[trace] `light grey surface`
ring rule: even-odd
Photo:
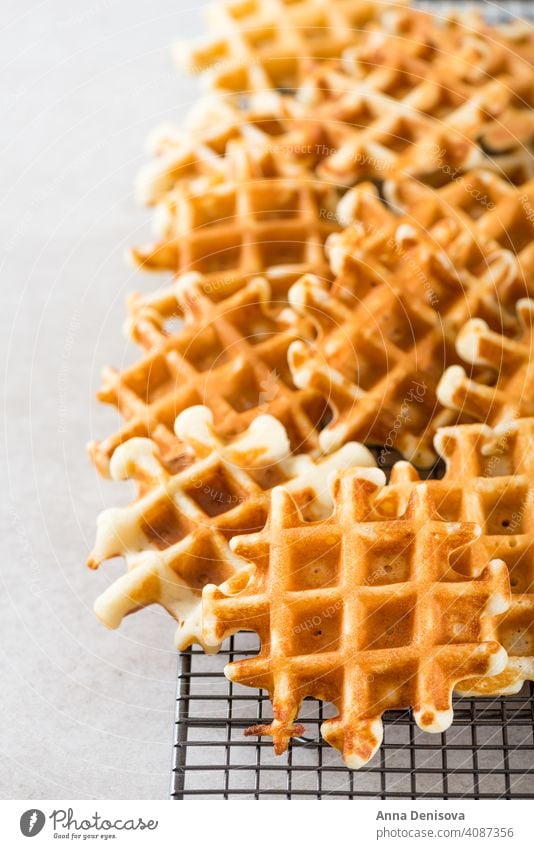
[[[123,567],[118,561],[93,574],[83,565],[94,538],[95,517],[102,507],[128,501],[129,487],[99,480],[85,454],[86,441],[107,434],[116,417],[93,401],[101,367],[133,360],[121,333],[126,291],[147,291],[168,278],[132,272],[122,260],[125,246],[148,239],[150,215],[136,206],[132,192],[134,176],[145,158],[145,136],[159,122],[178,119],[199,86],[176,72],[169,52],[174,38],[201,31],[199,10],[187,11],[193,0],[97,0],[87,3],[60,0],[11,2],[2,0],[1,77],[2,182],[0,244],[2,307],[3,422],[7,460],[3,480],[0,636],[1,713],[0,746],[0,796],[4,798],[165,798],[168,794],[176,668],[172,621],[156,607],[130,618],[118,632],[109,632],[95,620],[91,607],[94,598]]]

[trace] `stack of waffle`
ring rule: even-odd
[[[115,405],[124,421],[116,432],[89,446],[101,474],[135,481],[135,501],[101,514],[90,566],[120,555],[128,569],[95,603],[96,614],[112,629],[128,614],[156,602],[178,621],[176,644],[181,650],[196,642],[214,652],[227,637],[245,629],[259,633],[259,655],[227,666],[230,680],[269,691],[274,721],[246,733],[271,735],[278,754],[302,731],[297,712],[307,695],[334,703],[339,714],[323,723],[322,734],[353,769],[369,761],[381,742],[381,717],[386,710],[410,706],[421,729],[441,732],[452,722],[452,694],[512,694],[534,677],[534,316],[534,36],[527,24],[489,26],[474,14],[438,17],[386,0],[220,0],[211,11],[213,34],[197,45],[177,49],[180,60],[204,76],[211,88],[179,130],[163,127],[152,136],[153,159],[138,178],[139,196],[156,209],[157,240],[130,253],[145,269],[173,272],[172,282],[128,301],[127,331],[142,350],[138,361],[123,371],[106,368],[100,400]]]

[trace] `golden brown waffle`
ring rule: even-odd
[[[473,315],[486,320],[492,329],[512,335],[517,331],[516,301],[528,293],[528,270],[534,257],[533,225],[525,199],[534,196],[534,181],[518,189],[486,171],[469,175],[469,186],[481,185],[476,196],[457,184],[432,192],[422,188],[418,203],[413,202],[410,214],[400,217],[384,208],[372,187],[361,185],[347,194],[339,206],[340,215],[353,222],[343,233],[330,237],[329,248],[332,267],[337,276],[331,289],[309,274],[290,290],[290,301],[296,312],[314,321],[318,327],[317,341],[312,345],[299,341],[289,347],[289,363],[297,386],[318,390],[333,410],[333,419],[319,435],[324,451],[350,438],[395,449],[424,468],[436,460],[431,439],[437,427],[457,421],[457,416],[440,406],[436,390],[445,368],[460,362],[455,347],[456,335]],[[396,184],[396,196],[401,195],[407,182]],[[429,203],[437,210],[433,218],[428,211]],[[449,196],[455,193],[455,204],[449,208]]]
[[[233,98],[220,94],[203,96],[187,115],[179,128],[166,124],[155,129],[149,136],[148,149],[153,158],[140,170],[136,183],[136,192],[139,202],[154,206],[174,189],[183,186],[204,187],[240,177],[239,163],[236,159],[240,145],[235,142],[242,142],[249,153],[248,171],[250,178],[265,176],[274,169],[280,174],[282,170],[286,176],[295,176],[300,173],[299,158],[289,155],[292,151],[277,150],[276,163],[268,154],[277,139],[286,129],[285,121],[290,121],[284,98],[278,99],[275,110],[268,108],[246,109],[236,104]]]
[[[227,2],[212,3],[209,9],[209,22],[213,32],[194,46],[178,44],[176,54],[179,64],[184,65],[193,73],[207,73],[208,81],[214,88],[236,92],[261,100],[272,93],[291,91],[308,82],[310,65],[350,55],[377,33],[383,38],[396,38],[408,55],[424,56],[433,48],[452,51],[448,69],[451,75],[465,63],[472,74],[485,72],[493,74],[498,69],[501,48],[532,61],[533,54],[533,32],[527,22],[512,26],[488,26],[477,12],[435,15],[410,7],[406,1],[318,0],[238,0]]]
[[[181,44],[177,46],[177,60],[194,73],[210,70],[210,83],[218,88],[264,96],[265,92],[294,88],[305,81],[310,59],[327,59],[340,56],[344,49],[357,41],[364,29],[370,22],[392,14],[395,7],[399,8],[404,0],[394,4],[380,0],[279,0],[219,0],[209,7],[208,17],[212,34],[193,46]]]
[[[108,627],[116,628],[128,613],[155,603],[162,605],[180,624],[175,638],[178,648],[186,648],[191,642],[202,641],[200,630],[201,589],[207,583],[224,581],[245,565],[229,548],[228,541],[232,535],[262,530],[267,518],[270,488],[284,482],[310,520],[329,514],[332,505],[326,483],[329,473],[354,465],[374,465],[373,456],[362,446],[352,442],[317,464],[307,455],[291,456],[289,438],[282,425],[270,415],[258,416],[238,439],[222,439],[213,426],[213,416],[207,407],[193,407],[178,415],[175,426],[177,436],[189,452],[189,467],[172,475],[158,459],[157,446],[149,439],[133,438],[116,449],[111,462],[111,476],[116,479],[133,478],[143,495],[128,507],[108,509],[99,516],[96,542],[88,564],[95,569],[103,561],[118,555],[126,557],[128,572],[108,587],[95,604],[95,612]]]
[[[99,471],[107,474],[110,459],[117,447],[133,437],[149,437],[156,443],[161,460],[173,471],[188,461],[173,428],[176,415],[193,405],[206,404],[212,412],[220,435],[230,436],[244,431],[259,413],[272,413],[287,428],[292,448],[296,453],[312,451],[318,447],[318,433],[327,410],[323,399],[312,390],[295,388],[287,364],[287,351],[291,342],[310,334],[308,321],[295,321],[291,311],[285,309],[287,295],[278,302],[265,278],[254,278],[220,301],[210,299],[220,296],[220,290],[198,274],[190,274],[177,281],[170,289],[150,298],[133,300],[129,332],[146,353],[138,362],[121,372],[109,368],[104,371],[104,386],[99,395],[100,400],[115,405],[126,422],[113,434],[101,442],[90,443],[89,451]],[[174,332],[168,328],[168,320],[183,315],[184,327]],[[220,288],[227,295],[226,283]]]
[[[490,623],[491,632],[507,651],[509,658],[506,668],[498,676],[459,683],[457,690],[481,695],[492,695],[519,692],[525,680],[534,680],[534,440],[534,418],[503,424],[494,430],[483,424],[463,425],[445,428],[439,431],[436,440],[437,451],[447,464],[443,479],[428,481],[427,485],[440,515],[447,522],[475,522],[482,528],[482,537],[453,560],[453,566],[464,574],[478,575],[490,559],[504,560],[509,570],[513,600],[508,611]],[[376,501],[378,515],[391,518],[403,514],[412,493],[421,481],[411,464],[400,462],[393,467],[389,485],[383,489]]]
[[[375,501],[386,479],[380,470],[350,470],[336,478],[333,490],[335,513],[319,523],[305,522],[289,492],[283,486],[273,489],[269,522],[264,532],[231,540],[232,550],[255,565],[220,587],[207,586],[203,594],[203,620],[206,643],[216,643],[241,630],[256,630],[261,640],[259,656],[228,664],[225,673],[234,682],[267,690],[273,703],[273,723],[254,727],[248,733],[272,735],[276,753],[284,752],[291,737],[301,735],[303,728],[295,723],[302,700],[309,695],[335,704],[339,715],[323,723],[321,733],[327,742],[342,752],[346,765],[356,769],[369,761],[382,740],[382,715],[386,710],[413,707],[416,723],[425,731],[444,731],[452,721],[451,693],[456,683],[465,678],[500,672],[506,663],[506,653],[490,633],[492,614],[505,610],[509,602],[508,574],[503,562],[494,560],[477,580],[461,576],[449,564],[450,555],[474,541],[481,531],[475,524],[443,521],[438,517],[426,483],[414,488],[405,514],[399,519],[371,519]]]
[[[344,61],[320,61],[306,71],[304,82],[293,97],[279,93],[258,96],[248,106],[227,95],[203,99],[188,117],[186,133],[165,127],[153,136],[151,147],[155,159],[140,173],[138,194],[143,201],[156,203],[175,187],[208,174],[218,181],[232,178],[232,157],[224,156],[238,138],[249,151],[274,153],[279,170],[300,166],[308,173],[335,184],[340,190],[366,179],[384,179],[392,173],[409,174],[433,184],[444,184],[463,171],[477,167],[492,168],[522,183],[532,175],[534,74],[531,65],[534,60],[534,29],[515,41],[471,17],[462,22],[439,19],[418,10],[388,9],[386,27],[369,24],[346,53]]]
[[[437,388],[438,399],[444,406],[468,415],[474,419],[492,425],[534,415],[534,301],[524,298],[516,305],[521,324],[517,338],[508,338],[491,330],[483,319],[471,319],[460,331],[456,344],[457,351],[462,360],[472,367],[481,366],[491,370],[490,385],[469,378],[463,366],[451,366],[445,372]]]
[[[313,128],[313,115],[318,115],[323,156],[318,158],[315,171],[319,177],[346,187],[366,179],[386,179],[390,174],[411,175],[432,185],[443,185],[463,171],[475,168],[493,168],[521,183],[533,176],[532,149],[534,122],[531,105],[534,88],[534,76],[530,65],[487,34],[460,27],[443,30],[433,21],[426,38],[410,40],[406,35],[375,31],[358,47],[350,51],[343,65],[322,65],[300,96],[307,103],[301,114]]]
[[[335,213],[338,194],[332,187],[307,175],[293,165],[285,169],[286,160],[268,151],[255,151],[236,141],[229,152],[228,177],[222,180],[220,174],[211,174],[196,181],[184,182],[168,193],[159,204],[156,220],[156,242],[131,250],[131,260],[149,270],[171,270],[177,273],[197,271],[214,281],[229,278],[241,278],[271,270],[282,273],[300,273],[313,268],[329,274],[322,247],[328,234],[338,229]]]
[[[516,187],[486,171],[476,171],[462,176],[437,191],[414,181],[391,178],[384,186],[384,192],[388,202],[399,212],[403,213],[426,230],[430,229],[436,242],[447,250],[452,260],[456,263],[480,261],[481,254],[493,244],[512,252],[517,256],[523,281],[523,287],[518,299],[530,293],[529,283],[534,267],[534,179]]]

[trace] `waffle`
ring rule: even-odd
[[[193,46],[178,44],[176,50],[177,62],[193,73],[209,71],[209,83],[216,88],[265,96],[266,92],[292,89],[305,81],[310,59],[337,57],[358,38],[369,22],[383,18],[392,11],[393,4],[382,0],[264,0],[220,0],[209,7],[210,35]]]
[[[205,641],[215,643],[241,630],[254,630],[260,635],[261,649],[258,656],[229,664],[224,671],[233,682],[268,690],[273,704],[273,722],[248,729],[250,734],[270,734],[278,754],[286,750],[290,737],[302,735],[303,727],[295,722],[303,699],[308,695],[335,704],[339,714],[323,723],[321,733],[327,742],[341,751],[347,767],[357,768],[368,762],[382,742],[382,715],[386,710],[412,707],[417,724],[425,731],[444,731],[452,721],[451,692],[461,679],[501,672],[506,662],[506,652],[490,634],[493,614],[505,610],[509,601],[508,573],[503,561],[493,561],[478,579],[464,578],[449,565],[450,555],[476,540],[480,530],[476,524],[443,522],[437,515],[426,483],[414,488],[406,512],[400,519],[370,520],[376,498],[386,480],[382,471],[350,470],[336,477],[332,491],[336,509],[331,517],[317,523],[306,523],[289,492],[283,486],[273,489],[269,522],[265,531],[231,540],[232,551],[255,564],[221,587],[207,586],[203,594],[203,620]]]
[[[314,345],[299,340],[289,347],[289,361],[295,385],[320,392],[333,411],[333,420],[320,433],[320,444],[325,451],[349,439],[394,448],[423,468],[432,465],[436,458],[431,439],[437,427],[457,422],[459,417],[439,404],[436,391],[445,367],[461,363],[455,348],[456,335],[473,315],[487,321],[492,329],[512,337],[519,327],[514,304],[528,292],[534,245],[529,205],[521,199],[534,195],[534,181],[517,188],[487,171],[469,174],[470,186],[479,186],[476,199],[457,183],[436,191],[423,189],[411,203],[410,212],[401,217],[383,206],[374,187],[362,184],[347,194],[337,212],[350,227],[329,239],[330,259],[336,278],[331,290],[319,279],[308,274],[290,289],[290,301],[296,313],[315,322],[319,330]],[[403,193],[410,180],[395,185],[395,197],[404,199]]]
[[[455,57],[447,66],[450,75],[456,71],[465,73],[464,61],[472,74],[474,66],[494,74],[500,58],[499,47],[532,62],[533,52],[533,33],[528,24],[493,27],[485,24],[481,16],[473,12],[435,16],[428,12],[411,8],[405,0],[398,2],[362,2],[358,0],[253,0],[248,2],[218,2],[211,5],[209,17],[214,33],[195,45],[177,45],[176,56],[178,63],[193,73],[207,73],[208,83],[216,89],[237,92],[262,101],[268,96],[293,91],[308,82],[310,66],[319,62],[327,64],[331,59],[349,57],[377,33],[383,38],[396,38],[409,55],[426,56],[429,48],[449,49]],[[491,52],[486,46],[491,41]]]
[[[270,415],[258,416],[240,437],[232,441],[220,437],[213,426],[213,415],[207,407],[197,406],[186,410],[177,417],[175,428],[178,438],[190,451],[190,466],[172,475],[158,458],[157,445],[145,438],[134,438],[120,446],[111,459],[111,474],[114,479],[132,478],[139,486],[141,497],[128,507],[107,509],[99,516],[96,542],[88,564],[94,569],[105,560],[118,555],[125,557],[129,571],[108,587],[95,604],[95,613],[109,628],[117,628],[128,613],[155,603],[164,607],[180,624],[175,636],[177,648],[184,649],[193,642],[203,643],[200,627],[201,588],[208,582],[222,583],[245,565],[229,548],[228,541],[232,535],[261,530],[267,518],[270,488],[283,482],[310,519],[316,519],[330,512],[332,504],[325,482],[329,473],[357,464],[366,466],[374,464],[373,456],[362,446],[351,443],[316,464],[308,455],[291,456],[289,438],[282,425]]]
[[[170,470],[176,470],[188,460],[174,430],[174,420],[181,411],[198,404],[206,404],[214,414],[216,424],[221,435],[231,436],[244,431],[258,413],[272,413],[283,423],[289,433],[292,450],[300,452],[318,451],[318,433],[326,410],[324,400],[312,390],[295,388],[287,366],[287,351],[290,343],[311,333],[308,321],[295,321],[292,315],[286,316],[287,295],[274,297],[266,278],[253,278],[230,295],[223,285],[223,300],[211,300],[222,291],[200,275],[193,273],[180,278],[172,287],[152,297],[131,299],[132,314],[128,327],[130,334],[145,352],[138,362],[121,372],[109,368],[104,371],[104,385],[98,396],[101,401],[115,405],[126,422],[106,440],[90,443],[89,451],[99,471],[106,476],[111,457],[118,446],[134,437],[149,437],[156,443],[160,457]],[[184,326],[174,333],[169,321],[177,315],[183,317]]]
[[[154,205],[161,201],[175,188],[214,185],[240,176],[236,155],[242,142],[250,155],[249,176],[267,175],[268,170],[273,168],[289,177],[301,173],[299,160],[292,156],[285,157],[282,149],[278,150],[275,165],[268,154],[277,136],[286,131],[285,121],[289,121],[290,115],[281,97],[275,111],[266,105],[255,109],[240,107],[232,98],[219,94],[203,95],[184,118],[179,129],[167,123],[157,128],[150,134],[147,145],[151,160],[140,169],[136,182],[136,195],[140,203]],[[251,167],[255,160],[256,168]]]
[[[476,262],[483,251],[492,245],[498,246],[514,253],[518,259],[523,285],[520,297],[529,294],[529,279],[534,268],[534,179],[517,187],[485,171],[476,171],[463,176],[438,190],[415,182],[396,178],[385,182],[384,193],[387,201],[397,212],[407,215],[414,224],[418,224],[425,229],[431,229],[437,243],[446,247],[452,260],[459,263],[466,261]]]
[[[520,331],[516,338],[508,338],[491,330],[482,319],[471,319],[460,331],[456,344],[457,351],[462,360],[472,367],[481,366],[490,369],[493,377],[489,385],[469,378],[462,365],[452,366],[446,370],[437,388],[437,396],[443,405],[478,420],[492,425],[534,415],[534,340],[533,336],[534,316],[534,301],[525,298],[516,305],[521,322]]]
[[[534,80],[531,65],[484,33],[474,33],[461,27],[444,31],[434,24],[426,38],[409,40],[405,36],[374,31],[362,45],[351,50],[342,65],[320,67],[300,97],[307,103],[302,115],[314,126],[313,114],[320,116],[322,150],[326,153],[314,169],[318,177],[346,187],[366,179],[383,180],[395,173],[435,185],[445,184],[462,172],[476,168],[491,168],[522,183],[533,176],[532,157],[534,122],[531,107]]]
[[[478,575],[490,559],[498,558],[506,563],[510,573],[512,602],[508,611],[490,623],[491,631],[508,652],[509,659],[505,670],[496,677],[462,682],[456,688],[464,694],[489,695],[516,693],[521,689],[525,680],[534,680],[534,514],[532,508],[534,493],[534,418],[503,424],[494,429],[484,424],[462,425],[445,428],[439,431],[436,440],[437,450],[446,463],[446,472],[441,480],[428,481],[427,485],[440,515],[448,522],[475,522],[483,528],[481,538],[452,561],[454,567],[466,575]],[[419,475],[411,465],[402,461],[393,467],[389,485],[382,490],[376,502],[378,515],[388,519],[403,514],[414,490],[420,483]]]
[[[532,115],[534,43],[530,29],[521,36],[504,38],[500,29],[485,27],[477,18],[468,18],[462,25],[453,19],[440,21],[418,10],[388,10],[388,27],[367,26],[340,61],[320,61],[308,66],[303,83],[294,96],[278,92],[266,97],[266,87],[247,105],[226,94],[204,98],[187,118],[187,133],[164,126],[152,137],[150,146],[155,158],[141,171],[137,193],[143,202],[158,203],[178,185],[209,175],[218,180],[230,179],[233,166],[226,153],[236,139],[242,140],[249,151],[274,152],[279,167],[288,170],[300,165],[306,173],[334,183],[340,190],[366,179],[383,179],[392,173],[409,174],[433,184],[446,183],[460,172],[477,167],[492,168],[522,183],[532,175],[532,143],[534,135],[534,119]]]
[[[155,242],[130,250],[132,263],[154,271],[170,270],[178,274],[196,270],[215,282],[228,278],[243,278],[272,269],[282,273],[303,273],[309,269],[330,273],[322,249],[328,234],[338,229],[335,213],[338,194],[332,187],[312,178],[294,165],[286,169],[286,159],[267,150],[259,151],[235,140],[227,155],[227,177],[212,173],[178,185],[164,196],[157,209]]]

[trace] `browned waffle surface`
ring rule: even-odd
[[[212,413],[207,407],[197,406],[183,411],[176,421],[175,431],[186,454],[187,467],[172,473],[161,463],[156,444],[147,438],[132,438],[116,449],[111,462],[111,476],[116,479],[131,478],[137,483],[141,496],[130,506],[105,510],[98,519],[96,543],[88,563],[94,568],[107,559],[117,556],[125,557],[128,571],[108,587],[94,605],[100,619],[111,628],[116,628],[127,614],[155,603],[165,608],[179,623],[176,639],[178,648],[185,648],[192,642],[202,642],[200,627],[201,588],[208,582],[221,583],[246,565],[228,546],[228,539],[236,534],[262,530],[267,518],[271,487],[281,483],[286,484],[308,517],[318,518],[331,512],[331,500],[326,483],[329,473],[355,465],[373,465],[373,456],[362,446],[352,442],[317,463],[306,454],[292,455],[289,438],[282,424],[270,415],[258,416],[238,439],[222,438],[214,426]]]
[[[151,146],[154,158],[139,175],[139,197],[149,203],[161,202],[166,218],[173,217],[172,193],[179,186],[231,180],[236,172],[234,149],[237,139],[249,154],[249,173],[274,169],[287,176],[308,173],[333,184],[341,192],[364,179],[385,179],[392,174],[411,175],[433,185],[442,185],[469,168],[490,168],[521,183],[532,175],[534,41],[530,30],[515,39],[504,37],[501,29],[488,27],[472,16],[464,20],[436,18],[423,11],[395,8],[383,9],[386,21],[356,31],[343,60],[305,59],[306,73],[295,93],[267,91],[265,87],[247,103],[228,94],[204,98],[187,118],[187,132],[164,127],[152,135]],[[310,4],[291,3],[289,10]],[[249,67],[253,73],[259,67],[253,63]]]
[[[293,88],[306,79],[306,72],[310,59],[339,57],[345,48],[357,42],[370,22],[381,19],[402,9],[403,1],[395,3],[354,0],[258,0],[220,0],[209,7],[208,16],[212,33],[195,46],[177,45],[177,59],[193,72],[211,71],[209,80],[218,88],[262,94],[267,91]]]
[[[173,286],[151,297],[132,299],[129,331],[145,352],[139,361],[121,372],[106,368],[99,399],[117,407],[126,422],[104,441],[91,443],[89,450],[99,470],[106,475],[109,461],[116,447],[133,437],[149,437],[157,444],[162,460],[172,469],[183,462],[183,447],[174,430],[175,416],[193,405],[204,404],[210,407],[220,434],[234,435],[245,430],[255,416],[265,412],[275,415],[287,428],[294,452],[313,451],[318,445],[317,434],[327,410],[324,400],[313,390],[299,389],[293,384],[287,363],[287,350],[292,341],[305,337],[310,333],[309,323],[286,316],[287,294],[274,295],[267,279],[258,277],[241,284],[237,291],[218,301],[219,289],[199,274],[190,274],[175,282]],[[183,316],[184,326],[175,332],[169,328],[170,319]]]
[[[408,209],[402,217],[384,207],[372,186],[361,185],[347,194],[338,210],[349,227],[329,240],[330,259],[336,278],[332,288],[310,275],[290,289],[290,301],[296,312],[316,323],[317,333],[315,344],[300,340],[289,347],[289,361],[295,384],[318,391],[332,408],[333,418],[319,436],[324,450],[351,438],[396,449],[423,468],[435,461],[432,438],[437,427],[458,421],[458,413],[444,408],[439,402],[437,390],[445,368],[462,362],[456,348],[456,338],[466,322],[475,316],[487,322],[493,331],[513,337],[521,332],[515,303],[530,291],[533,225],[529,210],[533,182],[517,188],[488,172],[475,172],[469,176],[470,191],[461,181],[438,190],[412,186],[411,180],[388,184],[389,192]],[[518,383],[528,378],[528,369],[517,376],[516,393],[525,390]],[[470,421],[469,410],[462,408],[462,421]],[[484,379],[482,365],[473,377]]]
[[[221,1],[210,5],[208,17],[213,33],[196,45],[178,45],[176,57],[194,73],[208,72],[208,80],[214,87],[248,94],[264,100],[267,94],[291,91],[307,83],[310,62],[326,62],[364,48],[366,56],[370,55],[369,42],[377,50],[386,39],[397,43],[405,54],[429,59],[431,50],[451,51],[448,68],[450,76],[472,77],[498,71],[502,61],[502,50],[532,60],[533,52],[532,30],[526,22],[519,26],[490,26],[475,12],[436,15],[411,7],[404,1],[361,2],[357,0],[260,0]]]
[[[405,35],[374,31],[364,44],[353,50],[342,65],[322,65],[300,95],[306,104],[301,111],[301,124],[321,134],[322,148],[315,164],[317,175],[345,187],[367,179],[385,179],[392,174],[409,175],[432,185],[448,183],[452,176],[474,168],[491,168],[521,182],[532,176],[532,141],[534,126],[532,114],[533,76],[530,64],[481,33],[454,30],[452,40],[436,25],[432,40],[411,42]],[[478,40],[479,56],[475,55]]]
[[[506,609],[509,601],[508,573],[503,561],[493,561],[478,579],[467,578],[454,571],[449,562],[451,554],[474,542],[481,530],[474,524],[444,522],[437,514],[426,483],[413,489],[406,512],[399,519],[373,519],[373,504],[385,481],[379,470],[352,470],[337,477],[333,488],[335,511],[331,517],[318,523],[306,523],[290,494],[282,487],[273,489],[269,522],[264,532],[234,539],[232,549],[255,565],[249,577],[244,572],[220,588],[209,586],[203,591],[205,641],[215,643],[241,630],[254,630],[260,635],[261,649],[257,657],[230,664],[225,673],[235,682],[268,690],[273,704],[273,723],[252,728],[249,733],[271,734],[278,754],[286,750],[290,737],[303,733],[296,721],[302,700],[308,695],[334,703],[340,714],[322,724],[323,738],[341,751],[348,766],[355,768],[367,763],[381,743],[383,711],[412,706],[418,726],[427,731],[443,731],[452,721],[451,692],[458,680],[502,671],[507,654],[491,635],[490,615]]]
[[[533,335],[534,301],[526,298],[518,302],[517,309],[521,324],[517,337],[508,338],[490,329],[482,319],[472,319],[461,329],[456,342],[457,351],[463,361],[471,368],[481,366],[491,370],[491,377],[488,384],[469,377],[463,365],[451,366],[444,374],[438,386],[437,395],[442,404],[460,412],[464,412],[476,419],[493,425],[501,422],[534,415],[534,339]]]
[[[148,270],[171,270],[177,273],[198,271],[216,281],[272,271],[281,274],[315,269],[329,274],[322,247],[327,235],[338,228],[334,212],[339,195],[333,187],[294,167],[287,173],[280,158],[267,151],[257,152],[236,141],[230,156],[232,166],[226,178],[209,176],[191,183],[180,184],[165,195],[159,204],[156,222],[156,242],[131,250],[132,261]]]
[[[483,424],[464,425],[444,428],[438,432],[436,439],[438,452],[447,464],[443,479],[426,482],[439,514],[449,522],[465,521],[478,523],[482,530],[481,538],[454,559],[454,566],[465,574],[477,575],[489,560],[497,558],[506,562],[510,575],[512,602],[509,610],[490,624],[498,639],[508,652],[509,660],[505,670],[498,676],[460,683],[459,691],[485,695],[519,692],[525,680],[534,680],[534,514],[533,510],[534,452],[534,418],[505,423],[493,429]],[[379,513],[384,516],[398,516],[405,510],[413,489],[421,482],[418,473],[408,463],[399,463],[393,467],[389,485],[383,489],[377,501]]]

